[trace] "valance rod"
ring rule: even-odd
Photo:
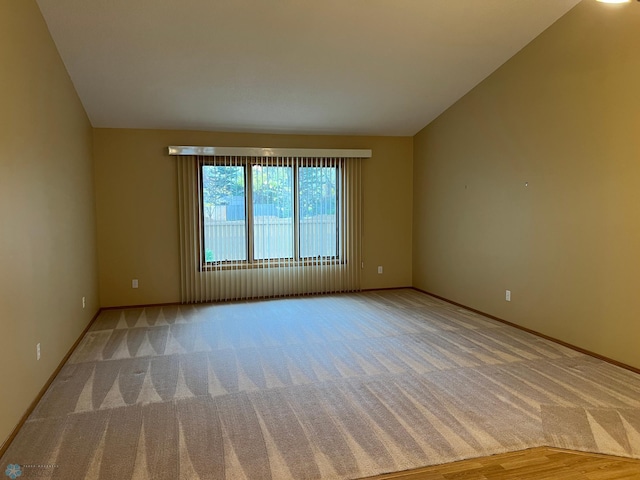
[[[372,150],[368,149],[312,149],[278,148],[240,147],[218,147],[196,146],[169,146],[168,151],[169,155],[178,156],[225,156],[248,157],[277,157],[300,158],[371,158],[372,154]]]

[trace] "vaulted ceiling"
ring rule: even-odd
[[[321,0],[37,0],[72,80],[94,127],[175,129],[283,133],[395,135],[413,135],[440,114],[579,2],[575,0]]]

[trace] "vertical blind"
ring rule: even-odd
[[[355,291],[360,290],[362,208],[361,158],[349,158],[293,156],[245,156],[227,155],[207,156],[189,155],[177,159],[178,177],[181,269],[181,299],[183,303],[262,298],[320,293]]]

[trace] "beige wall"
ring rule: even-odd
[[[167,156],[166,149],[170,145],[246,146],[292,148],[365,148],[373,150],[373,158],[366,160],[363,169],[363,182],[365,195],[363,255],[364,259],[363,288],[381,288],[411,285],[412,142],[411,137],[360,137],[269,135],[150,130],[95,129],[94,134],[94,155],[96,174],[96,190],[101,306],[110,306],[173,302],[179,301],[180,285],[178,238],[176,158]],[[131,289],[132,278],[139,278],[139,289]],[[382,275],[377,274],[377,265],[385,267]]]
[[[35,2],[31,0],[0,0],[0,107],[0,276],[0,378],[3,384],[0,399],[0,446],[98,309],[97,266],[95,247],[95,219],[91,127]],[[36,342],[41,342],[42,359],[36,362]],[[81,296],[87,297],[87,308],[82,310]]]
[[[415,137],[414,142],[414,286],[514,322],[628,364],[640,368],[640,53],[640,9],[636,3],[615,7],[585,0]],[[512,290],[512,302],[505,302],[505,289]]]

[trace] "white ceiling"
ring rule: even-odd
[[[54,40],[94,127],[173,129],[284,133],[395,135],[414,135],[580,1],[576,0],[142,0],[37,0]]]

